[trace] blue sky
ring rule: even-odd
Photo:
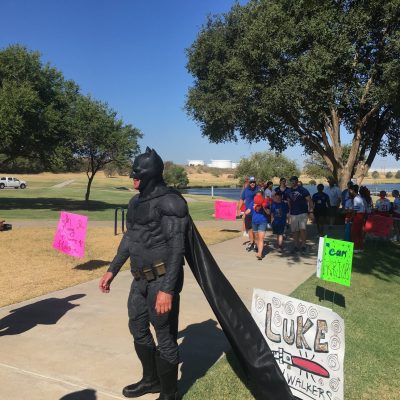
[[[66,78],[72,79],[80,85],[82,92],[108,103],[126,123],[130,123],[142,131],[144,136],[140,143],[143,150],[147,146],[154,147],[165,160],[184,163],[189,159],[201,159],[207,162],[212,159],[227,159],[238,161],[256,151],[269,150],[266,142],[251,145],[242,141],[236,144],[211,144],[204,138],[195,122],[190,120],[183,109],[187,90],[193,79],[187,72],[185,51],[195,39],[208,14],[227,12],[233,4],[233,0],[67,0],[2,0],[0,19],[0,48],[17,43],[25,45],[32,50],[38,50],[42,55],[42,59],[61,70]],[[299,163],[303,157],[301,148],[291,148],[284,153]],[[384,160],[380,158],[373,165],[378,168],[399,165],[391,158]]]

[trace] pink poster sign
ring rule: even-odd
[[[224,201],[220,200],[216,200],[215,203],[215,218],[220,219],[232,220],[236,220],[237,211],[237,203],[235,202]]]
[[[53,248],[59,251],[72,256],[81,258],[84,257],[84,250],[88,218],[87,216],[65,212],[61,211],[60,217],[57,229],[53,243]]]

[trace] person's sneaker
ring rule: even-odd
[[[243,237],[249,237],[249,235],[247,231],[244,231],[243,233]]]
[[[254,250],[254,248],[255,244],[253,243],[249,243],[246,248],[247,251],[249,252],[253,250]]]

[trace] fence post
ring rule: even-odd
[[[114,229],[114,235],[117,235],[118,214],[118,210],[121,210],[121,218],[122,224],[121,226],[122,232],[125,232],[125,210],[121,207],[119,207],[115,209]]]

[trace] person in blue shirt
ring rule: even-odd
[[[286,185],[286,178],[282,177],[281,176],[279,186],[274,189],[275,193],[281,193],[282,197],[282,201],[288,201],[290,189]]]
[[[277,248],[279,252],[283,252],[283,236],[289,210],[288,204],[282,201],[282,193],[276,192],[274,196],[273,202],[270,207],[271,222],[273,233],[277,235]]]
[[[238,215],[243,204],[245,204],[247,210],[252,203],[255,195],[260,188],[257,186],[255,177],[249,177],[249,185],[242,191],[241,198],[238,205]],[[252,228],[252,217],[250,213],[245,213],[244,218],[245,227],[248,233],[249,237],[249,244],[246,248],[247,251],[257,251]]]
[[[294,244],[293,252],[296,253],[300,249],[302,253],[306,253],[306,227],[309,215],[312,221],[313,219],[313,203],[310,194],[307,189],[298,185],[298,176],[293,176],[290,178],[291,186],[289,193],[290,223],[291,231],[293,232]]]
[[[351,181],[350,180],[347,184],[347,189],[343,190],[341,197],[341,204],[344,211],[346,207],[346,202],[351,198],[350,194],[350,190],[353,185],[353,182]]]
[[[314,205],[314,215],[318,233],[319,237],[324,235],[324,227],[330,206],[330,200],[328,195],[324,191],[324,185],[320,183],[317,187],[317,192],[312,196],[312,200]]]

